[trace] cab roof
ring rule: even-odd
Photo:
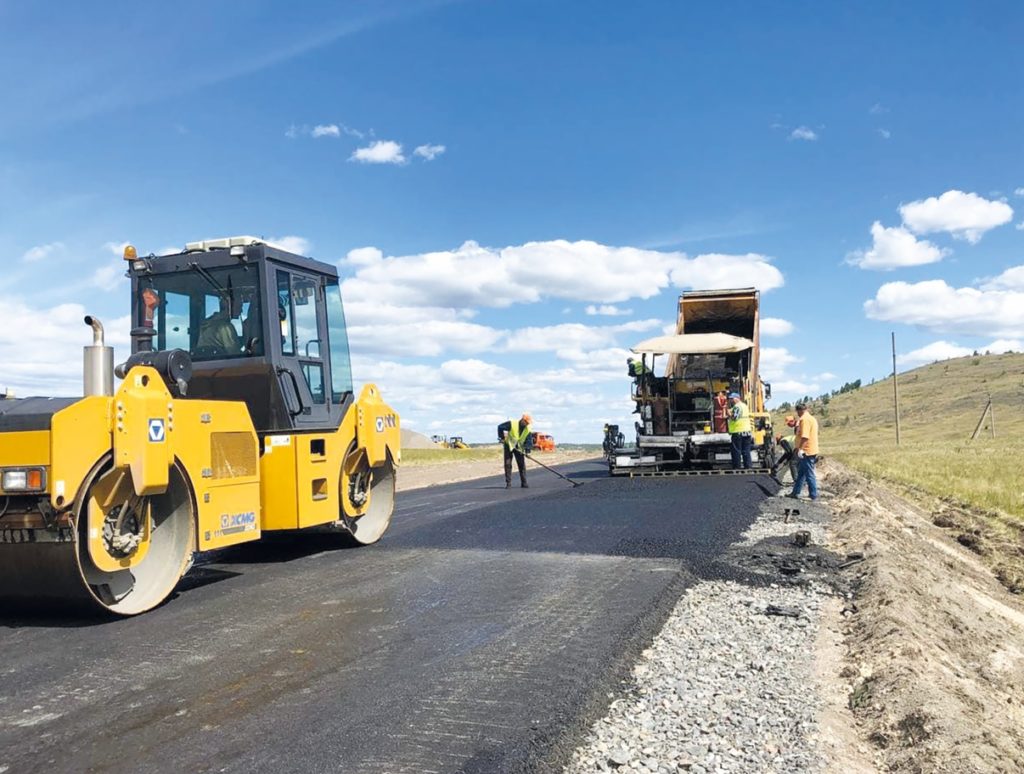
[[[239,236],[201,240],[187,243],[181,252],[158,256],[150,255],[144,259],[151,263],[152,270],[159,273],[187,269],[192,262],[208,268],[235,265],[241,263],[253,263],[267,259],[333,278],[339,277],[336,266],[289,251],[280,245],[257,237],[244,235]]]

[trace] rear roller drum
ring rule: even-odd
[[[97,603],[110,612],[127,616],[144,612],[158,605],[168,597],[191,563],[195,542],[192,498],[185,476],[178,467],[173,467],[166,492],[141,499],[133,494],[104,510],[102,547],[113,560],[130,558],[138,552],[143,552],[141,561],[126,569],[105,570],[96,565],[89,553],[86,509],[97,507],[91,490],[78,517],[78,561],[81,574],[90,594]],[[102,486],[104,477],[97,477],[92,486],[98,488]],[[148,533],[148,545],[144,542]]]

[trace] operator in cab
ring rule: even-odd
[[[208,349],[215,353],[230,356],[237,355],[242,351],[243,342],[231,320],[240,317],[240,309],[241,303],[235,301],[236,294],[220,295],[220,309],[208,317],[202,322],[197,343],[197,350]]]

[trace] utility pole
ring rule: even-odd
[[[896,356],[895,333],[893,330],[892,335],[893,382],[896,432],[896,442],[899,446],[901,442],[899,399],[898,382],[896,366]]]

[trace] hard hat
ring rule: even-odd
[[[731,400],[733,398],[737,399],[740,399],[740,394],[736,392],[730,392],[728,396]]]
[[[627,362],[634,362],[634,358],[632,357],[627,357]]]

